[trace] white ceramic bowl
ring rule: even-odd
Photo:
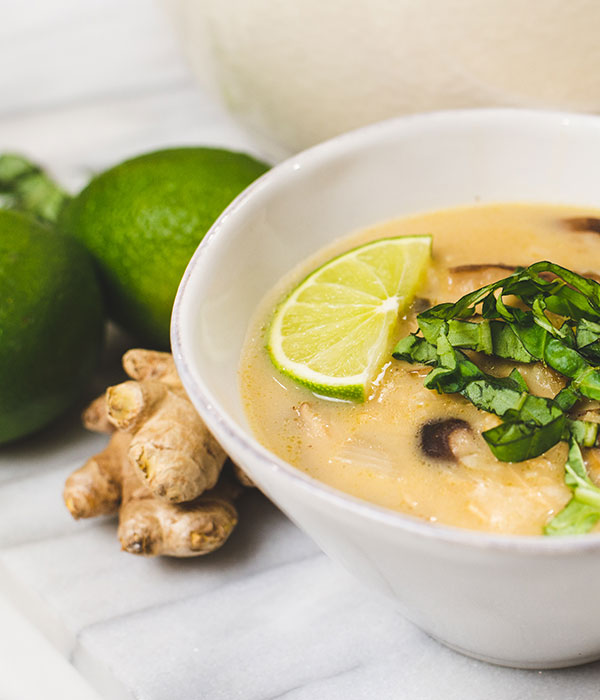
[[[298,2],[275,2],[271,0],[164,0],[163,4],[174,17],[181,41],[194,71],[204,87],[220,97],[231,114],[244,125],[262,152],[273,155],[295,152],[347,130],[390,117],[433,110],[499,106],[544,108],[596,112],[600,110],[600,83],[593,68],[600,63],[600,44],[597,39],[600,16],[600,4],[591,0],[430,0],[423,2],[412,0],[302,0]]]
[[[177,366],[184,384],[198,410],[231,457],[242,466],[266,494],[328,553],[371,587],[391,596],[406,616],[431,635],[463,653],[501,664],[522,667],[545,668],[572,665],[600,658],[600,628],[597,617],[600,570],[600,536],[554,538],[497,536],[431,524],[357,500],[312,479],[278,458],[255,441],[244,415],[238,387],[238,361],[248,322],[262,296],[289,269],[332,240],[372,224],[419,211],[480,202],[529,201],[600,205],[600,117],[508,110],[473,110],[406,117],[363,128],[312,148],[275,167],[242,193],[217,221],[196,252],[181,283],[173,312],[172,341]]]

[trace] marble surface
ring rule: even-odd
[[[395,613],[391,606],[354,581],[327,558],[261,494],[249,491],[240,502],[240,524],[225,548],[211,556],[194,560],[140,559],[119,551],[113,518],[74,523],[61,502],[64,477],[106,442],[104,437],[83,432],[75,411],[33,439],[0,449],[0,700],[37,698],[137,700],[274,700],[353,700],[362,698],[428,700],[525,700],[531,698],[586,700],[598,697],[600,664],[549,672],[516,671],[492,666],[463,657],[437,644]],[[24,151],[49,166],[68,187],[77,188],[94,171],[128,156],[159,146],[189,143],[217,144],[254,151],[253,144],[213,100],[195,85],[160,6],[148,0],[0,0],[0,150]],[[90,393],[120,376],[117,357],[126,339],[116,337]]]

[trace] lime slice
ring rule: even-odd
[[[400,314],[407,308],[423,278],[431,257],[431,235],[380,239],[353,249],[327,262],[304,279],[276,309],[268,332],[267,349],[275,366],[282,372],[321,395],[337,398],[365,401],[370,383],[382,365]]]

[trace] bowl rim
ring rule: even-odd
[[[379,141],[387,135],[416,128],[431,128],[435,125],[461,127],[476,123],[490,127],[504,125],[516,127],[545,124],[556,128],[594,128],[600,134],[600,116],[561,111],[513,108],[475,108],[471,109],[444,110],[399,116],[377,122],[343,133],[290,156],[274,166],[252,183],[231,202],[210,228],[198,246],[186,268],[178,289],[172,312],[171,327],[172,352],[177,370],[186,390],[203,415],[241,449],[250,452],[262,469],[274,471],[294,488],[303,488],[312,496],[339,508],[347,514],[355,514],[391,528],[431,540],[478,549],[511,551],[516,553],[554,556],[594,552],[600,549],[600,532],[583,535],[567,535],[553,538],[540,535],[511,535],[474,530],[428,521],[363,500],[334,488],[308,475],[271,452],[236,424],[202,382],[197,382],[190,367],[180,328],[182,311],[191,279],[201,260],[210,254],[216,237],[227,223],[244,213],[247,203],[261,191],[272,186],[291,172],[307,165],[325,162],[353,147],[368,145],[369,140]]]

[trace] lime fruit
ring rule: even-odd
[[[106,293],[109,314],[147,346],[168,349],[170,316],[176,292],[185,268],[201,239],[226,206],[255,179],[270,167],[247,155],[220,149],[192,147],[162,150],[129,160],[95,177],[79,195],[65,202],[57,221],[58,228],[71,234],[83,242],[97,262]]]
[[[382,239],[357,247],[327,262],[304,279],[276,309],[268,331],[267,348],[273,362],[279,370],[320,395],[362,401],[366,398],[369,384],[381,366],[390,346],[392,335],[401,312],[407,308],[423,278],[431,258],[431,236],[409,236]]]
[[[76,398],[95,368],[102,342],[104,318],[100,288],[90,256],[81,244],[69,236],[65,236],[25,214],[0,210],[0,443],[11,441],[41,428],[62,413]]]

